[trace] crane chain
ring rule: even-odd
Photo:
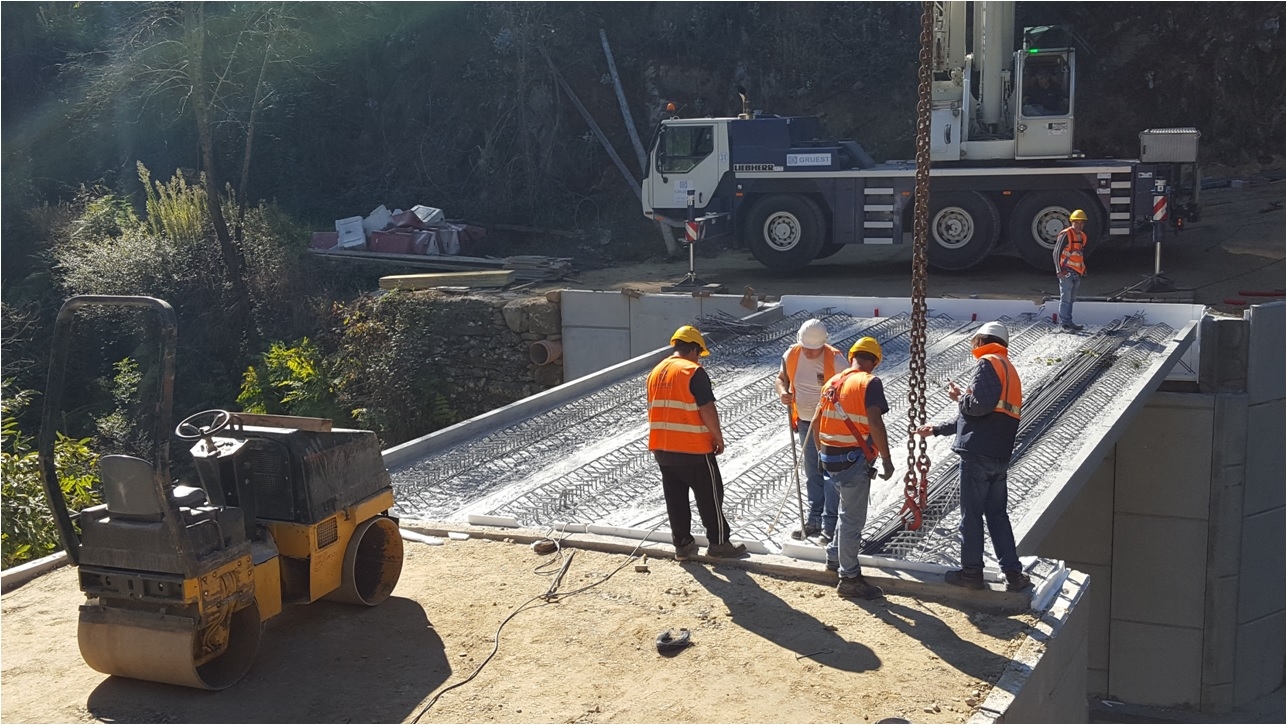
[[[912,316],[910,339],[911,343],[908,384],[908,466],[904,479],[904,504],[899,515],[908,530],[918,530],[922,522],[922,515],[927,503],[927,482],[930,465],[925,438],[915,435],[914,431],[925,423],[927,310],[926,293],[929,206],[932,54],[934,31],[934,2],[922,2],[919,61],[916,133],[916,162],[913,225],[913,266],[911,308]]]

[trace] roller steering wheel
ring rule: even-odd
[[[227,428],[232,420],[232,414],[225,410],[213,409],[196,413],[186,418],[177,425],[175,431],[176,437],[183,441],[193,442],[208,437]],[[195,423],[206,416],[212,416],[210,424],[206,426],[199,426]]]

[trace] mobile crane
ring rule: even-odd
[[[1164,221],[1169,234],[1200,218],[1196,128],[1156,129],[1142,132],[1139,160],[1089,159],[1073,145],[1076,115],[1076,53],[1067,31],[1058,27],[1026,27],[1016,49],[1014,2],[935,2],[932,102],[929,265],[955,271],[981,264],[993,250],[1006,244],[1037,269],[1051,269],[1053,244],[1074,209],[1084,209],[1092,245],[1127,243],[1148,230],[1155,242]],[[743,112],[735,118],[668,118],[654,132],[641,198],[644,216],[677,227],[697,214],[705,221],[704,238],[733,234],[764,266],[789,272],[835,253],[848,244],[900,245],[911,227],[915,166],[914,161],[875,162],[854,140],[824,140],[820,119],[808,116],[771,116],[753,113],[742,89]]]

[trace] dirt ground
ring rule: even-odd
[[[780,579],[727,566],[649,558],[647,574],[627,566],[599,585],[551,604],[532,602],[502,629],[497,654],[473,681],[444,694],[419,722],[874,722],[892,716],[918,722],[964,722],[1001,673],[1033,617],[979,614],[896,595],[875,603],[840,599],[827,585]],[[245,680],[221,694],[103,676],[82,663],[76,642],[77,607],[81,601],[73,568],[63,567],[2,596],[3,654],[0,660],[0,719],[4,722],[395,722],[413,720],[437,692],[465,679],[492,651],[496,629],[519,606],[546,592],[560,566],[557,555],[541,557],[523,545],[471,540],[434,546],[408,542],[405,571],[392,599],[370,610],[328,603],[291,607],[267,624],[258,658]],[[629,560],[625,556],[577,550],[558,590],[565,593],[593,584]],[[653,641],[661,631],[689,628],[694,644],[673,657],[659,656]]]
[[[1280,181],[1241,188],[1220,188],[1203,191],[1204,216],[1162,248],[1162,271],[1181,292],[1155,295],[1158,301],[1195,302],[1234,312],[1242,307],[1224,301],[1240,299],[1252,304],[1283,298],[1246,296],[1241,293],[1284,289],[1284,258],[1287,254],[1284,230],[1284,183]],[[887,247],[850,246],[828,259],[816,262],[796,273],[784,274],[765,269],[745,250],[700,249],[696,262],[697,273],[704,281],[723,284],[729,293],[742,294],[747,286],[764,295],[811,294],[870,296],[910,296],[910,244]],[[1058,298],[1056,276],[1031,268],[1018,257],[996,255],[972,270],[952,273],[931,271],[927,289],[930,297]],[[1154,249],[1151,243],[1129,249],[1107,249],[1092,255],[1080,293],[1082,299],[1111,297],[1154,271]],[[557,286],[579,289],[620,289],[626,286],[652,293],[681,279],[687,271],[687,260],[673,262],[655,261],[586,271]]]

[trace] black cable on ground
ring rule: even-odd
[[[505,625],[539,599],[548,604],[584,592],[605,582],[636,559],[638,551],[648,540],[651,535],[665,522],[661,522],[648,531],[638,542],[622,564],[597,581],[569,592],[559,593],[557,589],[571,564],[574,552],[565,559],[555,578],[545,592],[523,602],[501,621],[494,634],[494,644],[492,650],[470,675],[463,680],[441,690],[420,710],[410,722],[414,723],[419,721],[443,695],[472,681],[499,651],[500,634]],[[567,538],[565,535],[562,539],[556,539],[556,544]],[[562,555],[561,544],[558,552]]]

